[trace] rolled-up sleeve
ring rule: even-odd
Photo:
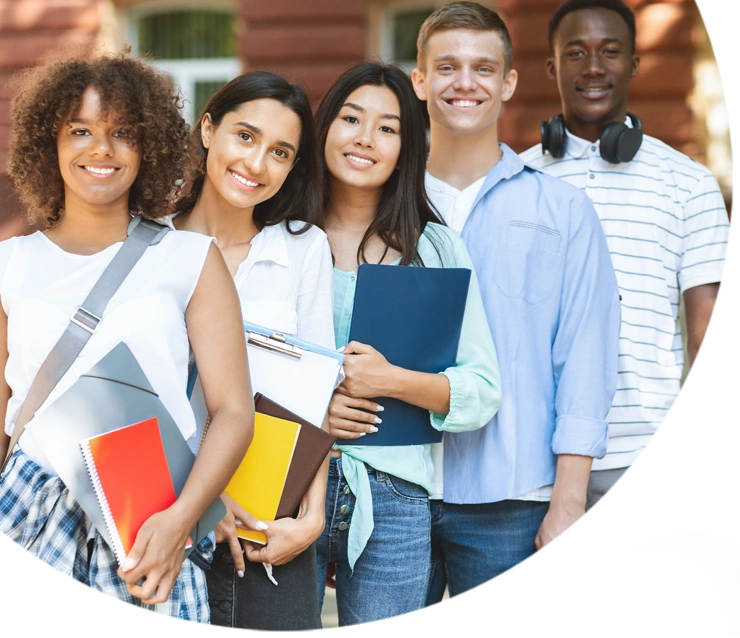
[[[469,254],[462,241],[455,236],[453,240],[455,247],[455,267],[471,269],[471,276],[462,327],[456,365],[443,371],[450,384],[450,409],[447,415],[430,412],[432,426],[439,430],[451,432],[459,432],[478,429],[486,425],[495,415],[501,404],[501,381],[499,367],[495,348],[486,317],[478,282]]]
[[[620,320],[619,292],[606,241],[601,225],[593,206],[584,194],[578,193],[571,202],[569,239],[563,275],[560,320],[554,340],[552,351],[556,390],[555,402],[556,422],[551,446],[554,454],[574,454],[601,458],[606,454],[608,435],[608,424],[606,420],[616,389],[618,369],[618,351]]]

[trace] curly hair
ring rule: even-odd
[[[120,55],[100,54],[88,57],[79,56],[53,61],[25,71],[16,81],[21,90],[12,102],[12,133],[7,174],[26,210],[29,223],[43,222],[48,229],[60,221],[64,213],[65,193],[57,155],[57,135],[64,120],[78,113],[85,90],[93,87],[100,95],[105,115],[113,113],[122,124],[130,127],[142,154],[140,168],[129,194],[129,209],[156,219],[168,214],[170,203],[178,194],[186,158],[186,146],[189,129],[180,112],[182,103],[179,92],[171,79],[140,60],[129,58],[125,49]]]

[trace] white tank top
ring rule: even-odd
[[[109,303],[97,330],[41,408],[38,415],[88,370],[120,342],[126,343],[186,439],[195,433],[195,420],[186,395],[187,369],[189,350],[185,312],[198,280],[212,239],[199,234],[182,231],[170,231],[158,245],[149,247]],[[5,371],[5,378],[12,392],[5,417],[5,432],[10,435],[23,402],[39,368],[69,323],[69,318],[82,302],[121,246],[119,242],[94,255],[82,256],[66,252],[39,231],[29,236],[16,237],[0,242],[0,300],[8,319],[8,360]],[[29,431],[22,435],[21,446],[28,455],[48,470],[52,470]]]

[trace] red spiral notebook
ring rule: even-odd
[[[177,500],[162,442],[157,418],[156,417],[97,436],[81,440],[80,444],[85,461],[113,543],[113,550],[120,565],[132,547],[139,529],[150,516],[171,506]]]

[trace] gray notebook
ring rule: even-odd
[[[129,348],[121,342],[78,380],[58,399],[29,422],[27,428],[56,472],[93,522],[99,532],[112,547],[105,520],[88,473],[80,446],[81,439],[92,437],[154,417],[158,419],[161,436],[175,492],[179,496],[194,464],[195,458],[178,427],[159,399]],[[215,527],[227,512],[221,500],[217,499],[206,511],[191,534],[194,546],[186,551],[186,556]]]

